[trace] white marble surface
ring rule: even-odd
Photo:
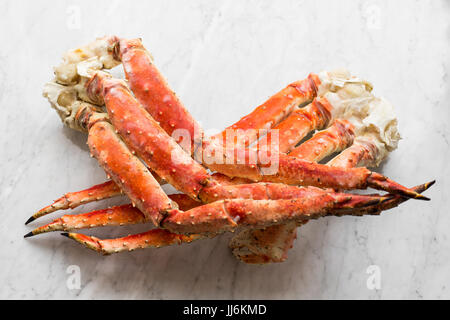
[[[394,299],[450,298],[450,219],[449,208],[450,170],[448,165],[450,136],[449,121],[450,1],[214,1],[206,0],[176,1],[4,1],[0,2],[0,38],[0,102],[2,114],[0,118],[0,244],[0,298],[62,299],[139,298],[159,299],[176,298],[345,298]],[[411,201],[380,217],[353,217],[320,219],[303,227],[286,263],[266,266],[250,266],[236,261],[227,248],[228,235],[187,245],[132,252],[105,257],[98,255],[55,233],[24,240],[22,236],[32,228],[22,224],[33,212],[64,192],[76,190],[104,181],[104,173],[88,155],[84,135],[64,128],[41,94],[42,84],[51,78],[51,67],[57,63],[64,51],[106,34],[142,38],[170,83],[192,113],[208,129],[219,129],[233,122],[290,82],[304,77],[310,72],[343,67],[373,82],[376,94],[384,96],[395,105],[403,138],[398,148],[380,169],[383,173],[409,186],[437,178],[437,184],[426,194],[432,198],[431,202]],[[366,283],[369,265],[378,265],[381,273],[381,289],[369,290]],[[66,286],[69,265],[79,265],[81,272],[81,289],[70,289]],[[88,231],[96,236],[121,235],[146,229],[142,227]],[[119,202],[115,200],[76,209],[75,213]],[[31,225],[35,227],[58,215],[54,214]]]

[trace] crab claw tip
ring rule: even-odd
[[[433,180],[425,184],[425,188],[427,189],[431,187],[431,186],[435,184],[436,180]]]
[[[25,236],[24,234],[24,238],[26,238],[30,237],[34,235],[33,232],[31,232],[27,233]]]
[[[432,200],[431,199],[427,197],[420,194],[417,194],[415,197],[415,199],[423,200],[428,201]]]
[[[26,226],[28,224],[36,219],[34,216],[31,216],[25,223]]]
[[[61,233],[61,235],[66,237],[70,238],[70,237],[69,233]]]
[[[390,193],[395,193],[407,198],[411,198],[421,200],[430,200],[429,198],[422,195],[414,190],[405,187],[395,182],[380,174],[372,172],[368,179],[368,185],[376,189],[388,191]],[[435,183],[433,181],[428,184]],[[427,184],[425,184],[424,187],[427,187]]]

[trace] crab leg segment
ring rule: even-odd
[[[276,200],[283,199],[294,199],[303,197],[316,196],[332,192],[332,190],[327,190],[311,187],[305,188],[281,184],[261,183],[256,183],[252,184],[232,185],[224,186],[217,184],[205,189],[202,195],[202,201],[209,203],[219,200],[230,199]],[[26,237],[50,231],[61,230],[67,231],[76,229],[112,225],[117,225],[141,223],[148,221],[144,214],[136,208],[131,205],[125,205],[108,209],[96,211],[79,215],[66,215],[44,226],[34,230]],[[177,204],[180,211],[187,211],[202,205],[202,203],[194,200],[183,194],[174,194],[167,197]],[[157,210],[157,207],[152,210]]]
[[[350,122],[343,120],[335,120],[332,126],[322,131],[317,133],[310,139],[306,141],[289,153],[288,155],[311,161],[316,162],[333,153],[338,152],[348,147],[353,143],[354,135],[353,126]]]
[[[83,204],[115,197],[124,194],[113,180],[108,181],[94,186],[90,188],[74,192],[67,193],[53,202],[52,204],[43,208],[34,214],[26,223],[27,224],[44,215],[60,210],[73,209]],[[184,194],[173,194],[168,197],[177,203],[181,210],[187,210],[199,205],[199,202],[190,198]],[[251,183],[253,181],[238,178],[232,179],[219,173],[214,173],[211,176],[215,181],[224,186],[228,185],[247,184]],[[165,184],[165,181],[154,175],[155,179],[161,184]]]
[[[285,200],[268,200],[238,199],[218,201],[183,212],[176,210],[172,210],[164,221],[162,221],[162,226],[173,232],[185,234],[198,233],[216,233],[235,230],[238,225],[256,228],[261,228],[291,221],[302,221],[318,218],[327,215],[360,215],[365,213],[364,207],[378,205],[392,198],[392,196],[385,197],[376,195],[370,196],[362,195],[331,193],[317,193],[313,191],[310,195],[300,198]]]
[[[262,229],[250,229],[241,231],[231,240],[229,245],[234,255],[239,259],[247,263],[262,264],[272,262],[281,262],[287,259],[288,252],[297,236],[297,227],[300,225],[294,221],[285,224],[272,226]],[[322,147],[317,149],[316,144],[326,131],[335,126],[335,125],[326,130],[318,133],[312,138],[293,150],[293,152],[297,158],[304,158],[313,161],[319,161],[328,155],[328,150],[334,148],[336,144],[340,144],[333,137],[339,138],[342,135],[326,135],[320,146]],[[356,166],[358,162],[353,162],[349,168]],[[332,128],[332,132],[337,132]]]
[[[145,213],[147,219],[157,225],[164,214],[168,210],[172,209],[172,203],[161,188],[159,184],[147,169],[145,165],[129,151],[127,147],[115,133],[112,125],[102,121],[94,124],[89,131],[88,144],[92,153],[103,168],[111,177],[120,188],[141,211]]]
[[[51,205],[45,207],[34,214],[29,219],[25,224],[27,224],[40,217],[58,210],[72,209],[77,207],[82,204],[103,199],[114,197],[121,194],[120,188],[112,181],[107,181],[107,182],[91,187],[91,188],[76,192],[67,193],[53,202]]]
[[[219,185],[209,187],[204,189],[204,191],[201,196],[202,203],[210,203],[218,200],[233,199],[243,199],[266,200],[291,199],[304,197],[310,195],[311,193],[316,194],[327,193],[334,190],[328,190],[312,187],[303,187],[291,186],[283,184],[273,183],[252,183],[250,184],[228,185],[227,186]]]
[[[252,200],[230,200],[220,201],[207,206],[203,206],[187,211],[180,215],[180,211],[176,210],[172,213],[169,224],[180,230],[186,227],[185,231],[191,232],[196,223],[193,218],[198,217],[194,211],[202,211],[201,228],[205,228],[205,223],[213,226],[219,230],[227,229],[226,224],[231,231],[239,224],[268,225],[288,220],[293,222],[269,226],[273,237],[267,237],[266,233],[260,235],[263,240],[265,236],[269,244],[278,239],[287,239],[282,234],[288,231],[287,225],[297,226],[321,215],[348,215],[375,214],[394,207],[408,199],[400,196],[389,197],[349,195],[340,194],[330,195],[333,201],[325,203],[328,197],[324,195],[316,194],[316,196],[308,197],[304,200],[300,200],[303,204],[299,205],[297,199],[289,200],[260,200],[252,204]],[[139,248],[158,247],[176,244],[188,243],[206,237],[212,237],[218,234],[208,231],[204,234],[183,235],[162,229],[154,229],[143,233],[122,238],[102,240],[94,237],[76,233],[67,233],[63,234],[89,248],[104,254],[109,254],[124,251],[131,251]],[[66,231],[87,227],[90,222],[98,224],[101,220],[108,225],[120,225],[121,221],[126,224],[131,224],[130,220],[134,218],[134,223],[142,222],[143,216],[137,209],[129,205],[126,205],[76,216],[65,216],[58,219],[46,226],[36,229],[25,236],[27,237],[44,232],[62,230]],[[271,202],[274,212],[281,210],[280,206],[289,207],[289,201],[294,214],[290,216],[275,214],[266,215],[268,207],[261,202]],[[262,263],[261,259],[274,262],[272,255],[262,255],[247,256],[245,261],[250,263],[253,258],[255,263]],[[310,213],[311,209],[310,203],[316,203],[320,200],[325,208],[320,208],[322,214]],[[429,188],[435,181],[413,188],[420,193]],[[275,254],[282,255],[287,252],[278,250]],[[250,230],[256,232],[262,232],[270,229],[254,230]],[[181,220],[189,224],[181,227]],[[291,232],[290,245],[294,239]],[[261,244],[258,238],[256,246]],[[258,211],[262,207],[264,208],[263,212]],[[253,213],[250,209],[256,209]]]
[[[429,199],[387,178],[380,174],[372,172],[365,168],[347,168],[331,167],[326,165],[318,164],[286,155],[282,153],[274,154],[268,153],[264,156],[275,160],[263,165],[259,159],[264,158],[258,155],[256,164],[252,164],[254,157],[252,150],[246,149],[240,154],[235,150],[234,159],[243,159],[242,163],[237,163],[230,165],[223,161],[220,163],[206,163],[210,169],[218,171],[231,177],[237,177],[246,178],[255,181],[260,181],[282,183],[293,185],[306,185],[347,190],[352,189],[364,189],[370,187],[387,191],[391,193],[396,193],[411,198],[426,200]],[[274,164],[278,164],[278,171],[274,173],[263,175],[264,168],[273,166]]]
[[[207,182],[209,177],[206,169],[192,159],[158,124],[141,106],[129,89],[122,81],[110,78],[107,74],[98,72],[88,83],[88,92],[93,100],[103,100],[107,109],[110,120],[129,148],[135,152],[154,171],[177,189],[196,199],[200,190]]]
[[[259,106],[253,111],[234,124],[228,127],[214,138],[221,138],[225,141],[228,130],[234,131],[239,130],[245,131],[248,130],[259,130],[264,129],[268,130],[274,127],[286,118],[294,109],[311,101],[317,94],[317,89],[320,84],[320,80],[318,76],[314,74],[310,74],[306,79],[295,82],[289,85],[285,88],[269,98],[265,103]],[[253,136],[243,137],[246,141],[237,141],[237,146],[247,146],[258,138],[258,134]]]
[[[114,181],[110,180],[101,184],[79,191],[67,193],[53,202],[53,203],[39,210],[29,218],[25,224],[29,223],[40,217],[59,210],[73,209],[83,204],[115,197],[121,195],[123,193]],[[165,184],[165,181],[155,174],[150,171],[159,184]]]
[[[278,225],[273,225],[263,229],[245,229],[238,233],[230,242],[230,246],[235,256],[246,263],[257,264],[263,264],[273,262],[282,262],[286,260],[288,251],[292,246],[297,234],[295,229],[309,221],[304,221],[300,223],[298,221],[294,221]],[[365,214],[375,214],[395,207],[409,199],[397,195],[379,205],[369,206],[365,208]],[[411,188],[418,193],[422,193],[433,185],[435,181],[430,182]]]
[[[140,39],[122,39],[117,41],[114,47],[114,58],[122,62],[129,85],[138,100],[143,106],[170,136],[175,129],[185,129],[191,138],[191,142],[196,146],[202,136],[202,130],[170,88],[164,78],[154,64],[151,55],[144,47]],[[258,107],[252,112],[213,138],[226,138],[227,131],[269,129],[276,125],[288,116],[293,109],[311,101],[316,95],[321,82],[318,76],[311,73],[306,79],[292,83],[282,90],[271,97],[263,104]],[[238,141],[238,145],[247,146],[256,139],[258,135],[241,137],[246,141]]]
[[[286,224],[278,226],[273,226],[260,230],[256,229],[244,230],[234,237],[230,243],[234,255],[246,263],[257,263],[280,262],[284,261],[287,257],[287,252],[292,246],[293,241],[296,237],[296,231],[297,225],[294,221]],[[335,130],[337,119],[334,125],[327,129],[318,133],[312,138],[295,149],[290,155],[294,154],[296,157],[313,161],[319,161],[334,151],[339,151],[346,147],[346,143],[350,143],[353,139],[353,126],[347,129]],[[358,138],[352,146],[346,149],[338,156],[328,163],[328,165],[350,168],[360,165],[368,165],[373,166],[379,158],[377,147],[368,137],[364,138]],[[395,199],[389,201],[393,207],[407,199],[396,195]],[[420,193],[425,189],[419,186],[413,189]],[[386,202],[383,206],[383,210],[387,209],[391,207]],[[351,139],[346,139],[346,135],[351,135]]]
[[[262,264],[274,262],[281,262],[286,260],[288,256],[288,250],[292,247],[297,235],[297,228],[301,224],[293,221],[283,224],[275,225],[262,229],[244,229],[234,236],[230,241],[229,246],[236,257],[243,262],[251,264]],[[301,223],[305,225],[308,221]]]
[[[146,220],[144,214],[130,204],[113,207],[106,209],[98,210],[83,214],[75,215],[65,215],[48,224],[33,230],[28,236],[35,235],[52,231],[66,231],[78,229],[99,227],[102,226],[116,226],[144,223]]]
[[[106,255],[126,251],[132,251],[136,249],[140,249],[153,247],[157,248],[177,244],[188,243],[206,237],[203,235],[185,235],[175,234],[163,229],[155,229],[138,234],[120,238],[103,240],[96,237],[83,235],[78,233],[62,233],[62,235],[66,236],[82,244],[88,248]]]
[[[126,205],[116,206],[110,208],[98,210],[82,214],[66,215],[54,220],[49,224],[36,228],[23,237],[29,237],[43,233],[55,231],[70,231],[79,229],[99,227],[110,226],[117,226],[137,224],[148,222],[143,213],[131,204],[124,204]],[[173,194],[168,196],[172,201],[176,202],[180,210],[186,211],[201,205],[201,203],[190,198],[183,194]]]
[[[127,87],[120,81],[112,79],[98,72],[88,84],[88,91],[93,100],[103,98],[112,122],[127,144],[153,169],[161,176],[180,190],[194,198],[198,196],[202,186],[206,185],[209,176],[205,169],[197,163],[180,148],[145,111],[135,99]],[[290,157],[279,153],[279,169],[278,174],[261,176],[260,168],[249,166],[249,150],[243,150],[245,157],[245,170],[240,171],[241,164],[225,165],[226,168],[232,168],[231,174],[217,170],[230,176],[238,176],[256,181],[261,180],[293,184],[304,184],[322,187],[332,187],[342,189],[366,188],[369,186],[395,193],[400,193],[409,197],[420,198],[424,197],[394,182],[379,174],[373,173],[364,168],[350,169],[333,168]],[[210,167],[216,170],[217,166],[213,163]]]
[[[77,215],[67,215],[55,220],[49,224],[34,230],[27,236],[36,235],[41,233],[59,230],[60,231],[68,231],[76,229],[115,225],[121,225],[143,223],[148,221],[143,213],[130,204]],[[232,199],[274,200],[283,199],[293,199],[313,195],[327,194],[330,191],[312,187],[302,188],[280,184],[257,183],[255,184],[229,186],[207,189],[210,191],[204,194],[203,202],[213,202],[217,200]],[[202,205],[202,203],[194,200],[183,194],[173,194],[168,196],[178,207],[180,211],[187,211]]]
[[[150,54],[144,47],[140,39],[131,39],[133,40],[122,39],[116,43],[114,50],[115,58],[122,61],[127,79],[130,87],[137,99],[142,105],[167,133],[168,135],[172,136],[173,131],[177,129],[187,130],[192,142],[201,138],[202,133],[202,129],[192,116],[186,109],[176,95],[169,87],[166,81],[154,64],[153,59]]]
[[[319,99],[315,98],[308,106],[294,110],[288,117],[272,129],[262,141],[264,143],[259,143],[258,148],[270,143],[272,139],[273,130],[277,130],[279,137],[279,148],[280,152],[287,153],[293,149],[308,133],[314,130],[319,130],[327,127],[332,117],[332,110],[333,108],[326,99]]]
[[[358,165],[363,166],[373,166],[374,161],[377,157],[377,149],[375,145],[369,141],[366,141],[362,139],[357,139],[353,145],[346,149],[328,163],[329,166],[338,167],[349,168],[354,167]]]

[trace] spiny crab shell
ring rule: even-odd
[[[373,87],[371,83],[351,75],[346,69],[339,69],[329,72],[323,71],[318,74],[321,84],[318,89],[318,96],[326,98],[334,106],[332,119],[344,119],[349,121],[354,125],[356,140],[361,143],[369,142],[376,145],[376,154],[373,166],[377,166],[387,157],[388,153],[396,149],[400,138],[393,106],[386,99],[375,97],[371,92]],[[49,101],[51,105],[58,113],[64,124],[74,129],[83,131],[74,120],[74,116],[81,106],[87,103],[92,107],[96,108],[95,103],[88,97],[85,87],[86,81],[97,71],[114,68],[122,63],[114,58],[113,37],[103,37],[85,46],[70,50],[64,54],[62,63],[54,68],[55,77],[52,81],[45,84],[43,94]]]

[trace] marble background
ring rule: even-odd
[[[450,170],[447,164],[450,156],[449,102],[450,0],[410,1],[216,1],[206,0],[176,1],[4,1],[0,1],[0,36],[2,43],[0,50],[0,208],[0,298],[57,299],[145,298],[150,299],[188,298],[294,298],[393,299],[450,298],[450,217],[449,208]],[[58,63],[63,52],[106,34],[116,34],[123,37],[142,37],[164,75],[191,112],[208,129],[219,129],[234,122],[290,82],[303,78],[310,72],[346,67],[356,74],[373,82],[376,94],[385,97],[395,105],[403,140],[379,171],[405,184],[411,186],[436,178],[438,182],[426,195],[432,198],[431,202],[410,201],[381,217],[352,217],[320,219],[303,227],[286,263],[264,266],[245,265],[234,258],[227,247],[228,235],[187,245],[124,253],[107,257],[100,256],[55,233],[24,240],[21,236],[35,227],[54,218],[56,214],[25,227],[22,223],[36,210],[66,192],[80,189],[105,180],[104,173],[88,155],[84,135],[63,127],[56,114],[41,95],[42,85],[52,77],[52,66]],[[102,237],[120,235],[145,230],[145,226],[131,228],[92,230],[87,232]],[[381,277],[381,289],[367,288],[368,268],[373,265],[378,266]],[[81,289],[67,287],[73,265],[79,266],[81,274]],[[118,199],[75,209],[74,213],[118,203],[125,199]]]

